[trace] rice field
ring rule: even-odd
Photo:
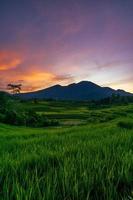
[[[91,110],[87,104],[73,106],[68,104],[60,106],[55,105],[49,109],[45,110],[45,106],[53,103],[43,102],[38,105],[30,104],[32,108],[39,112],[46,113],[53,118],[58,115],[58,120],[62,120],[62,124],[57,127],[32,128],[12,126],[0,124],[0,199],[3,200],[118,200],[133,200],[133,105],[123,106],[116,106],[105,108]],[[24,105],[25,109],[28,107],[28,103]],[[76,125],[75,121],[80,121]]]

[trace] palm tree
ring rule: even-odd
[[[7,85],[8,89],[9,90],[10,90],[12,94],[16,94],[20,93],[22,85],[20,84],[9,84]]]

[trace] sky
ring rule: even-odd
[[[66,85],[70,83],[86,80],[91,81],[102,86],[107,86],[116,89],[123,89],[130,92],[133,92],[133,0],[0,0],[0,90],[6,90],[7,84],[12,83],[16,84],[21,83],[23,92],[32,91],[45,88],[57,84]]]

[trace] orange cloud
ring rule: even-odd
[[[16,59],[12,60],[10,62],[6,63],[1,63],[0,61],[0,70],[7,70],[13,68],[14,68],[18,65],[21,64],[21,60],[19,59]]]
[[[34,71],[32,72],[31,72],[21,75],[16,78],[20,78],[24,81],[22,81],[23,88],[23,92],[28,91],[32,91],[45,88],[46,87],[59,83],[65,83],[63,84],[71,82],[73,78],[67,75],[58,75],[48,72]]]
[[[38,82],[43,81],[50,81],[50,80],[55,78],[55,75],[51,73],[46,72],[32,71],[34,72],[30,72],[30,76],[28,73],[20,77],[24,79],[23,80],[30,82],[34,82],[34,81]]]
[[[8,70],[14,68],[20,64],[21,64],[22,61],[19,57],[19,56],[14,53],[10,52],[0,52],[0,71]]]
[[[21,83],[22,85],[22,92],[26,92],[33,91],[46,88],[47,87],[57,84],[64,84],[64,85],[72,82],[73,81],[73,77],[69,75],[59,75],[51,72],[38,70],[36,66],[29,66],[26,71],[20,71],[17,68],[13,70],[7,71],[1,71],[0,76],[0,89],[5,90],[7,89],[7,84],[11,83],[18,84],[16,83]],[[8,75],[7,73],[8,72]]]

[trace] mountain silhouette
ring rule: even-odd
[[[113,94],[118,94],[122,96],[129,96],[133,95],[133,94],[127,92],[123,90],[115,90],[111,88],[107,87],[102,87],[92,82],[88,81],[82,81],[78,83],[74,83],[67,86],[55,85],[51,87],[42,90],[34,91],[36,92],[22,93],[18,95],[23,99],[27,99],[25,100],[32,99],[48,99],[65,100],[97,100],[105,98],[110,96]]]

